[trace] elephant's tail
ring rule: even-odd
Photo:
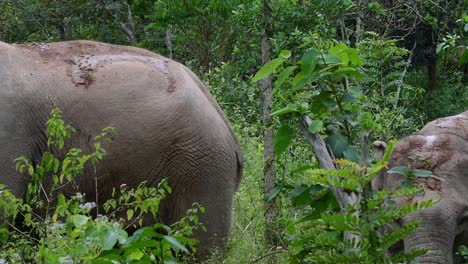
[[[238,148],[235,153],[236,153],[237,167],[236,177],[235,182],[236,180],[236,187],[235,185],[236,190],[238,189],[241,179],[243,172],[243,155],[241,150],[239,146]]]

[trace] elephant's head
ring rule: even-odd
[[[421,227],[404,240],[404,248],[406,252],[423,247],[428,250],[426,254],[418,258],[419,263],[457,263],[458,261],[455,255],[457,248],[462,244],[468,242],[468,111],[458,115],[435,120],[429,123],[417,134],[402,139],[396,146],[391,159],[389,167],[404,166],[410,169],[423,169],[432,171],[434,175],[443,179],[441,180],[430,178],[416,178],[416,182],[422,185],[424,192],[423,196],[401,199],[397,202],[403,204],[407,202],[418,202],[431,199],[441,200],[436,205],[410,214],[401,219],[403,224],[415,219],[421,221]],[[387,172],[372,185],[377,188],[393,189],[403,181],[404,175]]]

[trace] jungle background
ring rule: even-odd
[[[307,130],[324,138],[333,156],[357,162],[361,154],[362,133],[366,132],[371,141],[378,140],[387,142],[416,132],[429,120],[459,113],[468,109],[468,2],[464,0],[391,0],[328,0],[115,0],[0,0],[0,40],[9,43],[49,42],[82,39],[142,47],[171,58],[186,65],[200,76],[230,120],[244,151],[244,177],[235,198],[231,233],[226,256],[211,259],[212,263],[281,263],[303,254],[306,241],[300,246],[294,243],[300,232],[291,227],[291,223],[303,217],[308,207],[317,211],[332,210],[329,201],[324,208],[318,208],[328,196],[317,197],[316,186],[307,181],[305,170],[320,167],[301,129],[300,118],[308,117]],[[319,68],[309,58],[313,52],[330,55],[324,64],[333,66]],[[330,73],[326,76],[302,78],[308,72]]]

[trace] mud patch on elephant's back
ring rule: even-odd
[[[162,73],[168,77],[168,92],[174,91],[176,87],[176,81],[169,69],[169,60],[165,60],[147,56],[138,55],[126,53],[114,54],[98,55],[92,54],[74,57],[68,61],[72,65],[71,74],[72,82],[77,85],[83,85],[88,88],[92,83],[94,79],[92,74],[97,71],[99,67],[104,67],[105,64],[116,62],[128,62],[132,61],[141,62]]]

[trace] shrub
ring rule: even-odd
[[[188,211],[186,216],[170,226],[160,223],[150,226],[142,227],[143,216],[151,214],[156,220],[161,200],[172,191],[166,180],[161,181],[157,187],[147,186],[145,181],[132,190],[123,185],[119,190],[113,189],[112,198],[100,205],[93,201],[87,201],[84,194],[79,193],[67,198],[62,192],[67,185],[72,184],[83,173],[86,166],[93,166],[107,154],[102,147],[104,142],[110,142],[115,133],[115,129],[107,126],[94,139],[93,152],[88,154],[77,148],[71,148],[62,160],[53,154],[54,150],[63,150],[66,140],[72,136],[75,129],[63,121],[60,110],[54,108],[47,123],[48,146],[52,149],[43,153],[40,163],[34,165],[25,157],[16,158],[16,167],[19,172],[28,174],[31,178],[27,188],[25,200],[16,197],[4,186],[0,184],[0,211],[5,224],[0,229],[0,260],[16,263],[20,262],[57,263],[173,263],[189,260],[196,249],[196,241],[193,237],[193,231],[202,227],[198,220],[198,213],[204,213],[204,208],[196,204]],[[21,217],[27,230],[19,230],[13,222]],[[128,227],[139,228],[132,234],[128,233]],[[99,208],[104,209],[105,215],[97,214]]]

